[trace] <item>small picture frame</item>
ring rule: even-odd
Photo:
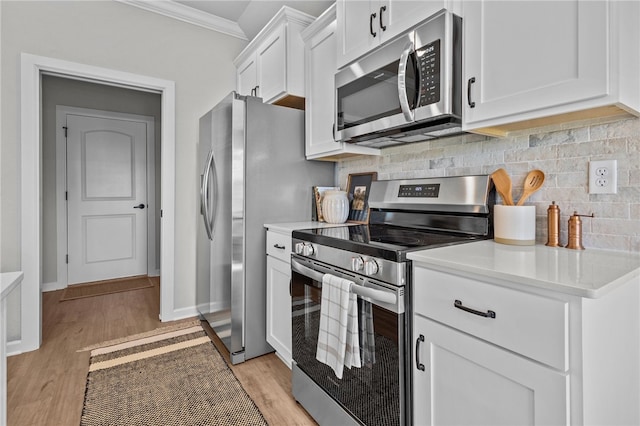
[[[367,224],[369,220],[369,213],[370,211],[368,201],[371,183],[377,179],[377,172],[368,172],[366,173],[351,174],[348,176],[347,187],[347,192],[350,203],[350,209],[347,221],[353,223]]]
[[[312,219],[321,222],[325,222],[322,211],[322,201],[324,196],[324,192],[328,190],[339,190],[339,187],[331,187],[313,186],[313,199],[314,203],[312,211]]]

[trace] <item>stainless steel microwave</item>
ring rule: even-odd
[[[336,73],[335,78],[335,139],[377,148],[447,136],[461,132],[461,111],[462,19],[450,12],[443,9],[412,30],[394,39]]]

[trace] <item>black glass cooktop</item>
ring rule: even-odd
[[[474,241],[486,237],[449,233],[442,233],[431,231],[383,225],[354,225],[329,228],[298,230],[293,232],[292,237],[305,241],[349,251],[365,255],[380,257],[398,262],[406,260],[406,253],[412,251],[438,247]]]

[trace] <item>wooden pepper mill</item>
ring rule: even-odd
[[[588,215],[581,215],[574,211],[573,215],[569,217],[568,226],[568,244],[564,247],[571,249],[584,250],[582,243],[582,222],[580,217],[594,217],[594,214]]]

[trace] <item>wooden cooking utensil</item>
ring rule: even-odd
[[[544,173],[540,170],[535,169],[529,172],[524,182],[524,190],[522,195],[517,204],[520,207],[528,198],[532,194],[538,190],[542,185],[545,179]]]
[[[512,197],[512,183],[510,178],[507,172],[502,167],[492,173],[491,177],[495,185],[497,191],[501,196],[503,200],[503,204],[513,206],[514,204]]]

